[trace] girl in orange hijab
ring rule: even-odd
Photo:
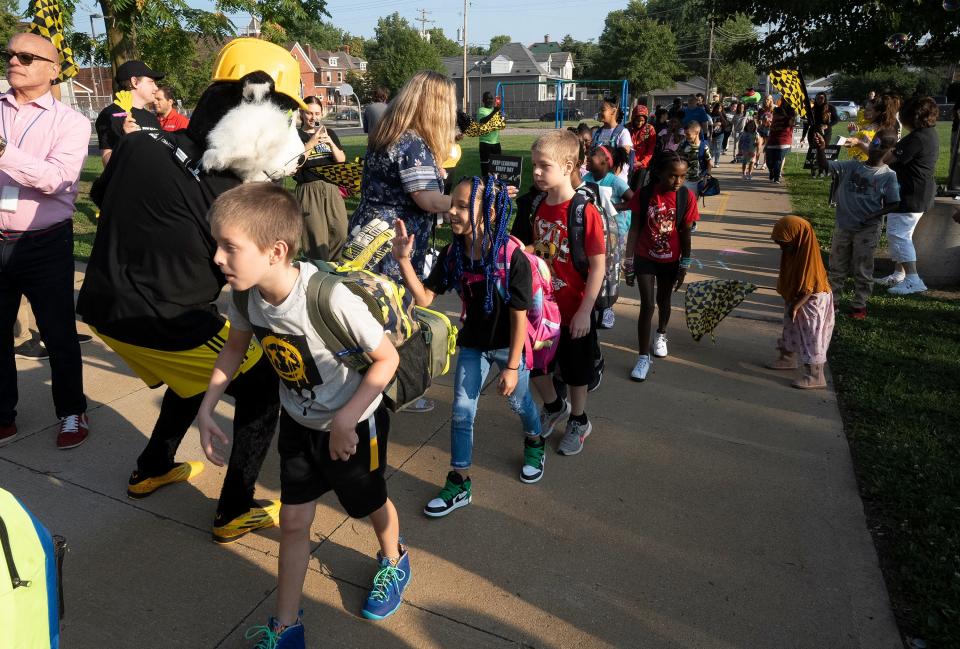
[[[777,291],[785,299],[785,310],[783,334],[778,343],[781,357],[767,366],[773,369],[796,370],[803,364],[801,377],[791,384],[800,389],[822,388],[826,386],[823,369],[834,326],[835,313],[832,294],[816,236],[810,224],[805,220],[796,216],[784,216],[773,227],[772,239],[780,246],[782,252]]]

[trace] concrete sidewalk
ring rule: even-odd
[[[331,495],[322,499],[313,528],[315,545],[303,600],[309,647],[415,647],[822,648],[892,649],[901,645],[865,520],[833,391],[794,391],[787,376],[761,367],[773,354],[782,304],[774,289],[780,252],[768,238],[772,224],[789,209],[785,189],[763,181],[741,182],[723,165],[718,173],[724,194],[709,200],[693,247],[700,266],[689,278],[724,277],[749,279],[762,288],[717,329],[718,343],[691,341],[682,317],[682,292],[675,295],[669,358],[655,361],[649,379],[641,385],[627,379],[637,355],[635,326],[638,310],[630,288],[617,308],[618,326],[601,334],[607,369],[602,385],[587,404],[595,428],[582,455],[567,458],[548,451],[544,480],[532,486],[519,483],[522,438],[516,418],[494,393],[481,400],[476,437],[473,504],[441,520],[426,519],[420,511],[444,480],[449,460],[450,376],[431,389],[435,412],[394,416],[389,451],[389,485],[411,553],[413,579],[400,612],[380,624],[357,617],[374,571],[375,540],[368,523],[347,518]],[[68,649],[236,648],[253,646],[243,638],[246,627],[263,623],[273,610],[278,530],[248,536],[230,547],[211,543],[210,526],[223,471],[211,465],[192,484],[172,486],[140,502],[126,499],[125,482],[155,418],[161,393],[145,388],[112,353],[96,343],[84,347],[92,434],[87,444],[70,452],[55,450],[48,365],[20,360],[20,437],[0,449],[0,485],[19,496],[54,531],[67,537],[71,550],[66,562],[63,646]],[[273,452],[262,471],[258,497],[278,497],[278,458]],[[203,459],[194,431],[180,450],[181,459]],[[443,308],[458,315],[458,302],[447,297]]]

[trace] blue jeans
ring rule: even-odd
[[[456,469],[466,469],[472,465],[472,455],[474,424],[480,393],[490,369],[491,364],[495,363],[502,369],[506,367],[509,349],[483,351],[462,346],[459,351],[456,369],[451,427],[451,466]],[[528,435],[537,437],[540,433],[539,411],[529,389],[529,372],[521,358],[516,388],[508,400],[511,409],[520,416],[524,432]]]

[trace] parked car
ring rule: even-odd
[[[563,109],[562,120],[583,120],[585,116],[581,110],[577,108]],[[540,116],[539,121],[546,122],[554,122],[556,119],[556,111],[551,111]]]
[[[838,119],[842,121],[847,121],[855,119],[860,107],[855,102],[848,100],[831,100],[827,102],[836,109],[837,113]]]
[[[352,109],[348,109],[340,112],[335,115],[335,120],[339,121],[354,120],[359,120],[359,115],[358,111]]]

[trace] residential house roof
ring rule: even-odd
[[[513,62],[509,75],[499,74],[494,76],[537,76],[560,77],[560,71],[567,61],[572,59],[572,55],[567,52],[560,52],[538,55],[534,55],[527,47],[520,43],[510,43],[503,45],[495,54],[486,56],[468,55],[467,60],[468,77],[484,75],[492,75],[490,62],[502,57]],[[442,62],[449,76],[454,77],[463,77],[463,57],[442,57]]]

